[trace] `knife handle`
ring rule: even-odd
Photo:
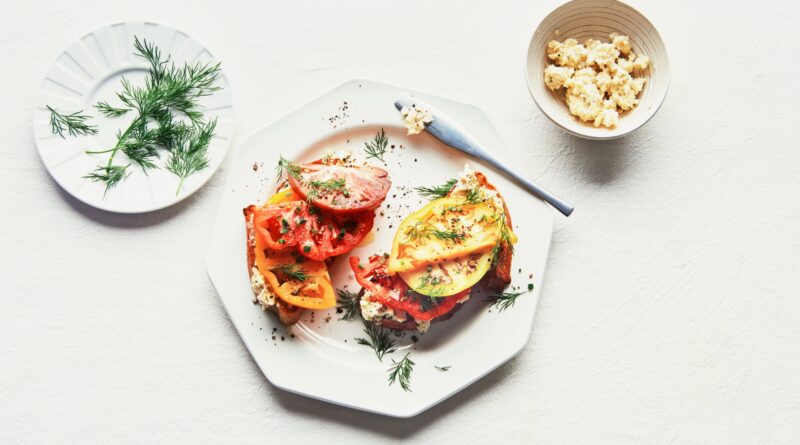
[[[574,206],[558,197],[526,178],[523,174],[507,166],[503,163],[492,156],[483,155],[482,158],[491,165],[509,175],[521,186],[531,193],[539,197],[554,207],[565,216],[570,216],[574,209]]]

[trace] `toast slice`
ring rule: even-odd
[[[303,314],[304,309],[285,302],[278,297],[274,297],[273,301],[269,302],[259,301],[258,298],[259,294],[254,287],[254,292],[257,303],[261,303],[262,308],[267,311],[275,313],[283,325],[287,326],[295,324]],[[246,244],[248,271],[249,276],[252,283],[255,264],[255,231],[253,223],[254,205],[251,205],[243,209],[246,225],[246,229],[247,237]],[[269,286],[267,283],[263,285]]]

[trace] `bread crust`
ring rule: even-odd
[[[255,230],[253,224],[253,216],[256,206],[251,205],[243,209],[244,216],[246,224],[246,246],[248,270],[248,275],[252,280],[253,269],[255,266]],[[304,309],[287,303],[277,297],[275,299],[276,304],[272,306],[267,306],[266,310],[276,314],[279,320],[283,325],[288,326],[295,324],[303,314]]]

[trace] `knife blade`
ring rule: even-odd
[[[437,109],[413,96],[404,94],[395,101],[395,107],[402,112],[403,108],[413,109],[415,106],[428,111],[433,119],[425,125],[425,130],[444,143],[475,158],[485,161],[508,176],[527,191],[542,199],[566,216],[570,216],[574,209],[572,205],[556,196],[527,178],[519,172],[508,166],[493,155],[465,128],[456,121]]]

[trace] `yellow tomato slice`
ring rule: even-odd
[[[278,204],[283,202],[296,201],[303,200],[300,196],[289,187],[281,190],[272,196],[268,199],[267,204]]]
[[[414,290],[419,293],[430,296],[438,297],[454,295],[475,285],[489,270],[492,264],[492,251],[488,250],[483,253],[476,253],[438,263],[422,268],[410,271],[399,272],[400,277]]]
[[[287,252],[275,252],[265,248],[259,237],[256,237],[255,254],[255,263],[265,280],[271,291],[282,300],[293,305],[308,309],[326,309],[336,306],[335,294],[325,262],[305,259],[301,262],[297,262],[297,257]],[[299,200],[298,196],[288,187],[269,198],[268,203],[271,204]],[[303,275],[305,279],[299,280],[297,275]],[[296,273],[287,274],[287,270]]]
[[[389,273],[412,271],[429,265],[467,256],[474,253],[482,253],[492,249],[498,243],[502,226],[502,210],[485,202],[474,204],[466,203],[462,197],[444,197],[431,202],[418,211],[411,214],[401,223],[395,236],[388,264]]]

